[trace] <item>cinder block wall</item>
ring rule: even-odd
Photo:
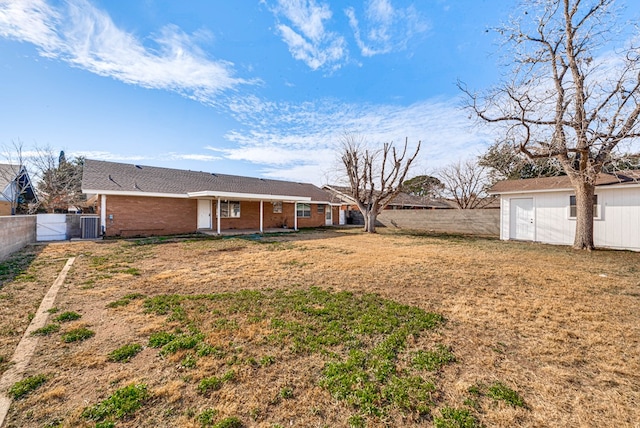
[[[36,216],[30,216],[0,216],[0,260],[4,260],[12,253],[21,249],[28,244],[36,241]]]
[[[500,209],[479,209],[475,210],[447,209],[445,210],[386,210],[378,216],[377,220],[386,227],[437,232],[438,233],[456,233],[498,237],[500,233],[499,227],[500,223]]]

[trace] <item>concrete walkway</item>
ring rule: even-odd
[[[0,378],[0,427],[2,427],[12,401],[8,394],[8,389],[16,382],[21,380],[37,345],[38,337],[30,335],[32,332],[45,326],[49,315],[48,310],[52,308],[59,290],[65,279],[68,272],[75,260],[75,256],[68,260],[55,281],[46,294],[41,303],[34,318],[31,322],[18,345],[10,362],[11,366]]]

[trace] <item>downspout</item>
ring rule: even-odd
[[[106,233],[106,204],[107,196],[104,194],[102,194],[101,197],[100,218],[102,235],[104,236]]]
[[[220,217],[221,213],[221,201],[218,197],[217,202],[216,214],[217,228],[217,234],[220,235],[221,233],[221,221]]]
[[[297,223],[298,225],[297,208],[297,202],[294,202],[294,230],[296,231],[298,230]]]
[[[261,235],[263,233],[264,219],[263,220],[264,213],[263,200],[260,200],[260,231]]]

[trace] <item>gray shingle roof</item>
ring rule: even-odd
[[[329,194],[312,184],[283,181],[222,174],[137,165],[85,159],[83,171],[82,186],[83,192],[99,193],[124,192],[139,193],[142,197],[146,193],[183,195],[194,192],[224,192],[240,194],[276,195],[300,197],[309,197],[313,201],[329,201]]]
[[[573,189],[568,176],[555,176],[553,177],[545,177],[528,179],[512,180],[506,180],[498,182],[489,189],[489,193],[494,194],[523,192],[552,190]],[[637,183],[640,178],[640,170],[619,171],[615,174],[601,173],[596,182],[596,186],[602,186],[618,184],[630,184]]]

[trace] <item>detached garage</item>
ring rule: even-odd
[[[574,240],[576,208],[575,195],[567,176],[518,180],[509,180],[497,182],[488,193],[500,196],[500,238],[504,240],[519,240],[564,245],[572,245]],[[640,169],[612,174],[600,174],[596,184],[594,207],[594,243],[596,247],[640,251]]]

